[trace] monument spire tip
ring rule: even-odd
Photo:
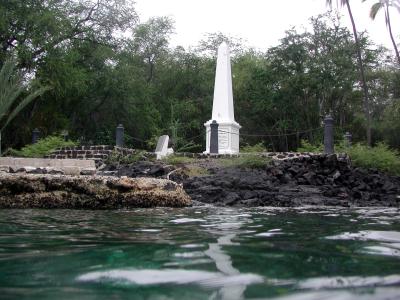
[[[220,44],[219,48],[221,49],[222,48],[228,48],[229,46],[227,42],[225,41],[224,41]]]

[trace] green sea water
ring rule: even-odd
[[[400,210],[388,208],[358,209],[330,208],[306,208],[288,209],[268,208],[238,209],[207,207],[194,207],[182,209],[165,208],[109,211],[49,210],[0,210],[0,299],[253,299],[400,299]]]

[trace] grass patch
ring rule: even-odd
[[[166,163],[166,164],[175,165],[189,164],[195,162],[196,160],[197,159],[186,157],[170,155],[162,159],[162,161]]]
[[[203,167],[192,165],[188,165],[190,166],[187,166],[184,172],[184,173],[190,177],[198,177],[210,175],[209,171],[205,168]]]
[[[115,150],[113,150],[104,163],[109,164],[130,164],[135,163],[144,159],[144,155],[145,151],[144,150],[135,152],[131,154],[125,155]]]
[[[187,157],[177,156],[171,155],[162,159],[163,162],[170,165],[177,166],[182,166],[184,167],[180,168],[181,172],[190,177],[195,177],[206,176],[210,174],[206,167],[199,166],[195,163],[200,161],[198,159]]]
[[[77,145],[77,143],[72,141],[65,141],[64,138],[57,136],[50,136],[43,139],[40,139],[37,143],[28,145],[22,148],[21,150],[9,149],[7,152],[13,156],[22,157],[27,157],[38,158],[43,157],[50,154],[55,150],[61,147],[72,147]]]
[[[237,167],[242,168],[259,169],[263,168],[268,164],[269,164],[271,160],[272,159],[267,157],[263,157],[259,155],[241,155],[243,156],[229,158],[225,158],[219,159],[219,161],[223,167]]]

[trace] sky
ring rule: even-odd
[[[262,50],[278,45],[280,39],[284,37],[284,32],[294,26],[301,32],[303,28],[309,28],[308,23],[309,18],[325,12],[329,9],[324,0],[218,0],[136,0],[136,10],[142,23],[151,17],[162,16],[170,16],[175,22],[175,33],[171,38],[171,46],[181,46],[187,48],[195,45],[209,33],[221,32],[226,35],[244,39],[246,46]],[[392,46],[384,19],[384,12],[380,11],[374,21],[369,18],[370,7],[379,0],[368,0],[363,3],[359,0],[350,1],[358,31],[367,30],[372,40],[377,44],[382,44],[391,50]],[[393,9],[391,13],[392,23],[392,29],[397,41],[400,41],[400,12]],[[343,16],[343,24],[351,28],[347,11],[344,7],[339,9]],[[336,7],[336,1],[333,0],[333,7]]]

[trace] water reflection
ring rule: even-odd
[[[199,207],[184,209],[150,209],[146,210],[93,212],[89,211],[42,211],[36,210],[0,211],[0,290],[7,299],[18,299],[27,294],[32,299],[110,299],[114,298],[165,299],[335,299],[400,299],[400,215],[398,209],[379,208],[367,209],[319,208],[273,208],[235,209]]]
[[[217,224],[210,232],[215,235],[222,235],[218,238],[216,243],[209,243],[209,249],[204,253],[214,261],[217,269],[224,274],[230,276],[237,276],[241,274],[239,270],[233,267],[232,259],[227,253],[222,250],[223,246],[240,246],[240,243],[233,243],[232,241],[240,232],[240,228],[246,223],[251,223],[250,219],[251,215],[247,214],[241,214],[237,215],[222,215],[221,220],[222,222]],[[224,286],[214,295],[215,299],[222,299],[226,300],[231,299],[233,300],[242,299],[247,286],[250,284],[263,282],[263,277],[253,274],[247,274],[244,276],[240,277],[240,281],[238,281],[232,286]],[[228,222],[226,222],[228,218]]]
[[[395,288],[378,288],[373,291],[369,290],[365,290],[357,292],[355,291],[317,291],[297,293],[292,295],[273,298],[273,300],[361,300],[395,300],[400,299],[400,290]]]
[[[376,246],[368,246],[363,248],[363,252],[367,254],[378,255],[390,256],[399,257],[400,259],[400,243],[391,243],[393,244],[385,243],[381,243],[380,245]]]

